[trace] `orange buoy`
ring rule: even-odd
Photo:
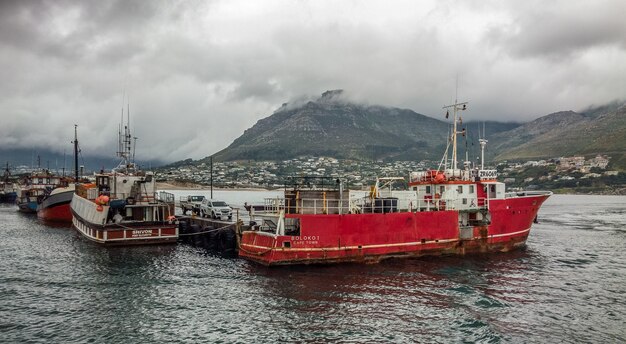
[[[440,174],[437,174],[435,178],[435,182],[440,183],[444,182],[445,180],[445,175],[442,173],[438,173]]]

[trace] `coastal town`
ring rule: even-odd
[[[351,188],[357,189],[366,188],[373,184],[377,177],[408,176],[410,172],[431,168],[437,168],[438,162],[430,161],[396,161],[392,162],[344,160],[326,157],[302,157],[280,161],[247,161],[213,162],[213,173],[209,162],[196,163],[190,160],[157,169],[157,179],[184,185],[212,186],[222,188],[254,188],[273,189],[283,187],[287,176],[311,176],[341,178]],[[625,193],[626,173],[611,169],[610,158],[604,154],[589,158],[578,156],[519,162],[503,162],[491,167],[498,170],[500,180],[508,184],[511,190],[524,189],[547,189],[568,192],[577,192],[620,193]]]

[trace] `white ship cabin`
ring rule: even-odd
[[[34,174],[28,177],[26,184],[29,188],[34,189],[38,188],[40,189],[51,188],[55,187],[61,183],[61,177],[48,174]]]
[[[488,208],[488,201],[494,199],[505,199],[505,184],[495,180],[497,173],[495,170],[458,170],[453,173],[451,169],[444,172],[430,171],[413,172],[410,176],[409,183],[411,191],[416,192],[417,199],[428,205],[428,203],[440,204],[443,202],[447,209],[466,210],[473,210],[483,208]]]
[[[116,173],[95,175],[96,184],[80,184],[77,188],[77,195],[72,202],[72,206],[83,218],[89,222],[98,224],[115,223],[121,222],[126,223],[141,221],[166,221],[174,212],[174,195],[163,191],[156,193],[156,183],[153,173],[149,172],[144,174],[129,175]],[[101,209],[97,209],[98,200],[100,195],[106,195],[110,198],[108,203],[102,205]],[[116,219],[117,214],[122,217]]]
[[[131,175],[112,173],[114,174],[96,174],[96,188],[89,190],[92,194],[87,195],[89,199],[94,199],[99,195],[108,195],[113,200],[126,200],[126,204],[132,204],[145,202],[152,203],[155,201],[156,189],[156,182],[152,172],[148,172],[144,174]]]

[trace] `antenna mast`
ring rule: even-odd
[[[488,140],[485,139],[485,124],[483,121],[483,132],[482,136],[479,140],[479,143],[481,147],[481,170],[484,170],[484,151]],[[480,129],[479,132],[480,134]]]
[[[453,128],[452,135],[453,149],[452,156],[453,154],[452,169],[453,167],[452,175],[456,177],[456,171],[458,167],[457,164],[457,134],[464,134],[465,131],[457,131],[457,123],[463,123],[458,112],[466,110],[468,102],[464,102],[460,103],[455,98],[455,103],[451,105],[444,106],[443,109],[448,109],[453,108]]]

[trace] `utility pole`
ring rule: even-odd
[[[210,198],[213,199],[213,158],[211,155],[210,160]]]

